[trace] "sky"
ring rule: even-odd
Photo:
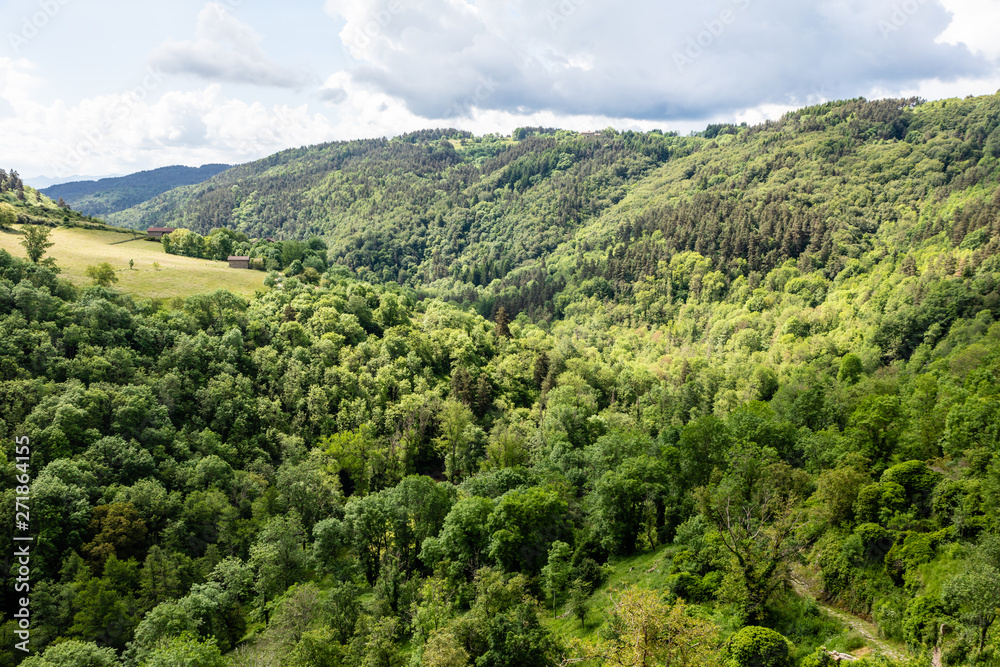
[[[928,99],[993,94],[1000,90],[1000,0],[632,0],[282,0],[2,0],[0,14],[0,166],[16,169],[28,183],[41,176],[63,180],[124,174],[168,165],[239,164],[288,148],[337,140],[391,136],[423,128],[454,127],[475,132],[508,134],[521,125],[574,129],[701,130],[710,122],[759,122],[795,108],[835,99],[921,96]]]

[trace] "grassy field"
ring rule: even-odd
[[[166,254],[160,243],[146,240],[144,236],[138,239],[116,244],[129,238],[129,234],[76,228],[57,228],[52,230],[50,239],[55,245],[48,249],[46,257],[53,257],[62,271],[61,276],[80,286],[93,284],[85,274],[87,266],[108,262],[116,271],[119,281],[114,287],[118,290],[140,298],[170,299],[208,292],[223,288],[237,294],[252,296],[257,290],[264,291],[264,272],[229,269],[226,262],[206,260]],[[14,230],[0,231],[0,247],[19,257],[25,257],[19,227],[15,225]],[[133,270],[129,268],[129,260],[134,260]]]

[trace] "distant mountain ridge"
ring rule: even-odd
[[[138,172],[126,176],[106,178],[94,181],[77,181],[55,185],[42,189],[42,193],[55,200],[61,198],[73,207],[87,215],[104,216],[133,207],[169,190],[182,186],[197,184],[231,168],[229,164],[207,164],[200,167],[172,166]]]

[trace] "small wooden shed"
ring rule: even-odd
[[[229,268],[242,269],[250,269],[250,256],[228,256]]]
[[[164,236],[169,234],[176,230],[176,228],[166,227],[149,227],[147,231],[148,238],[160,240]]]

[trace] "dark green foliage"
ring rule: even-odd
[[[838,380],[850,384],[856,383],[864,371],[863,365],[859,357],[852,353],[848,353],[842,358],[839,371],[837,377]]]
[[[693,488],[704,484],[708,481],[714,467],[723,465],[725,453],[731,441],[728,431],[722,421],[713,416],[709,415],[688,423],[682,431],[677,445],[682,467],[681,479],[686,488]]]
[[[608,471],[597,481],[592,495],[595,529],[602,537],[603,545],[608,551],[626,554],[634,552],[640,537],[644,537],[649,547],[655,546],[657,539],[656,528],[659,524],[667,494],[669,482],[669,474],[663,462],[649,457],[638,457],[625,460],[617,469]]]
[[[458,572],[470,580],[478,569],[489,562],[488,551],[490,534],[486,527],[494,506],[493,502],[487,499],[473,496],[469,498],[463,498],[457,501],[446,516],[439,535],[428,537],[422,544],[420,555],[422,561],[430,568],[437,563],[446,563],[450,570]]]
[[[912,506],[926,512],[929,508],[930,499],[941,475],[932,471],[924,461],[908,461],[891,467],[885,470],[881,477],[882,482],[899,484],[904,490],[906,494],[905,501],[907,505]]]
[[[502,496],[497,502],[488,520],[487,527],[491,536],[489,550],[490,557],[507,571],[537,573],[545,563],[550,545],[556,540],[571,541],[566,513],[568,504],[554,491],[537,487],[516,489]]]
[[[424,476],[411,476],[404,479],[395,487],[354,500],[346,506],[344,522],[352,544],[357,553],[369,582],[374,583],[381,569],[383,558],[391,555],[403,572],[409,572],[418,565],[417,556],[426,539],[438,534],[445,525],[454,499],[453,492]]]
[[[499,667],[510,665],[537,665],[541,667],[555,664],[555,643],[540,624],[536,604],[527,591],[527,580],[519,575],[507,579],[497,571],[485,568],[479,571],[476,581],[476,598],[468,614],[456,623],[455,633],[476,665]]]
[[[867,485],[859,490],[854,506],[854,515],[859,522],[872,523],[887,523],[894,513],[905,508],[905,489],[894,482],[881,482]]]

